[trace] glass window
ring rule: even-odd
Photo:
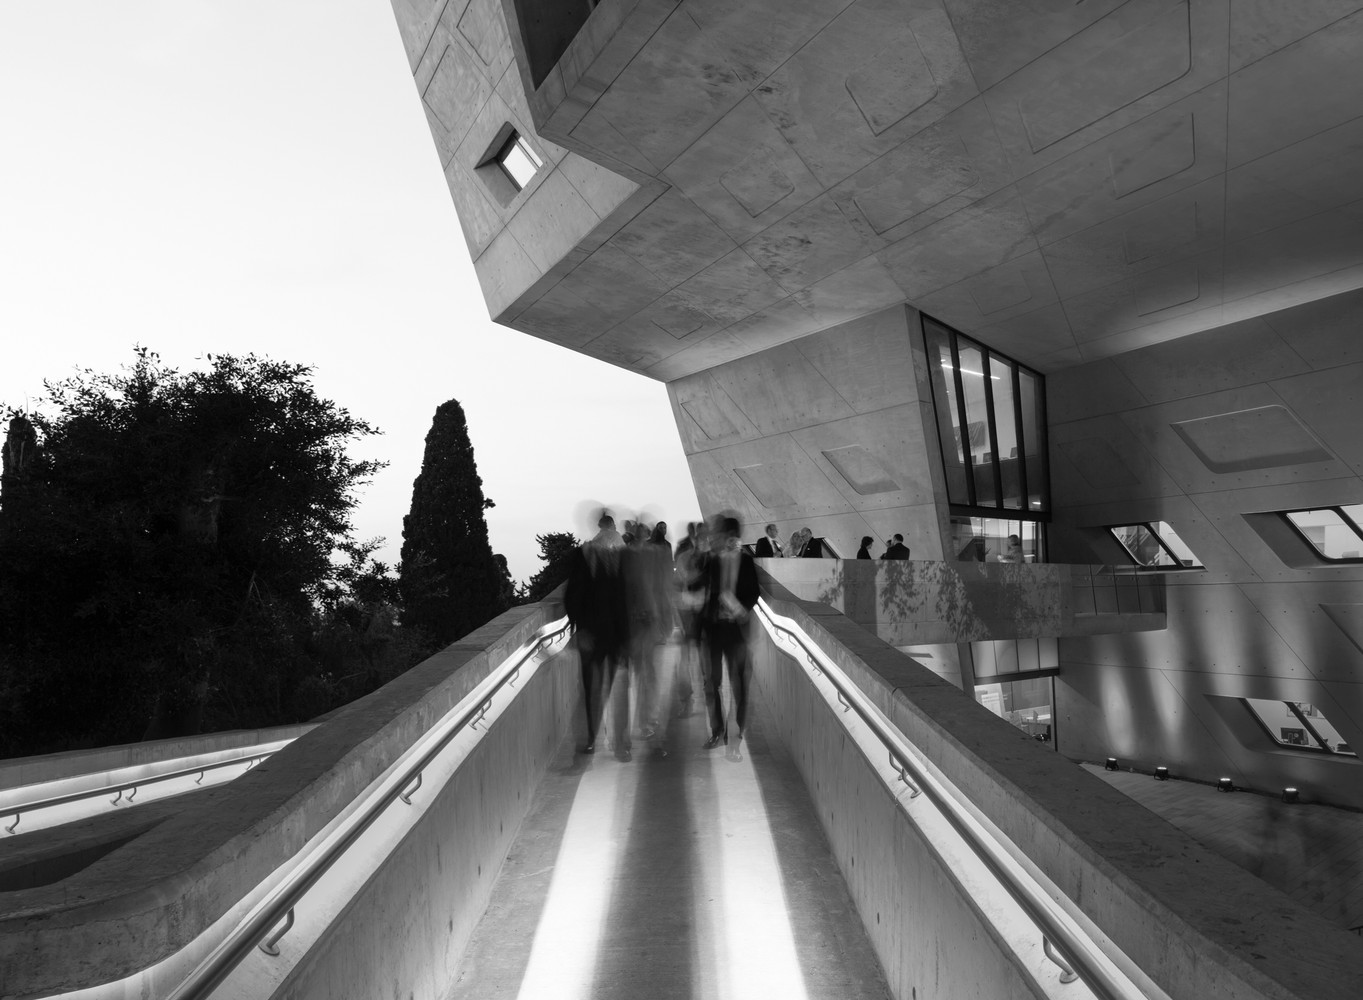
[[[1311,703],[1247,698],[1242,700],[1274,740],[1281,745],[1347,755],[1356,756],[1349,744],[1342,739],[1338,731],[1317,707]]]
[[[1048,473],[1043,392],[1040,377],[1018,366],[1019,398],[1021,417],[1021,434],[1024,445],[1025,464],[1029,509],[1036,511],[1049,510]]]
[[[1167,522],[1160,521],[1108,527],[1110,531],[1136,565],[1143,568],[1158,569],[1202,568],[1201,562]]]
[[[1348,505],[1339,507],[1286,512],[1284,516],[1324,559],[1335,561],[1358,560],[1363,559],[1363,505]]]
[[[1044,562],[1044,525],[1038,522],[1003,518],[952,516],[951,521],[952,541],[949,549],[955,552],[958,561],[1004,562]]]
[[[993,475],[993,454],[988,416],[987,387],[988,376],[985,372],[984,354],[978,346],[958,336],[957,345],[961,386],[965,403],[969,457],[974,483],[975,504],[983,506],[998,506]]]
[[[1012,509],[1042,518],[1049,510],[1043,380],[1041,376],[924,315],[922,322],[949,502],[956,507]]]
[[[977,685],[974,689],[976,701],[995,714],[1028,733],[1036,740],[1054,745],[1052,726],[1053,722],[1053,678],[1043,677]]]
[[[924,330],[935,408],[935,414],[949,497],[951,503],[969,504],[969,496],[966,485],[963,440],[961,434],[955,375],[949,332],[936,324],[925,321]]]
[[[993,408],[1000,480],[1002,488],[1002,507],[1018,509],[1024,506],[1020,475],[1021,463],[1019,453],[1015,405],[1013,364],[991,351],[989,355],[990,387],[993,399]]]
[[[533,150],[522,136],[513,131],[497,157],[497,162],[518,190],[523,189],[530,181],[543,164],[541,159]]]

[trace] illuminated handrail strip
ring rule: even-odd
[[[14,823],[4,827],[7,833],[15,834],[23,814],[46,808],[69,804],[104,796],[111,792],[118,792],[112,803],[116,803],[128,792],[127,802],[132,802],[139,787],[167,781],[237,765],[247,761],[248,770],[258,762],[268,758],[283,747],[277,747],[267,752],[255,752],[243,754],[228,759],[146,776],[56,796],[22,802],[0,809],[0,816],[14,816]]]
[[[852,685],[844,683],[835,664],[799,631],[778,622],[764,599],[759,599],[758,608],[768,629],[784,633],[797,643],[811,660],[821,664],[817,669],[837,690],[840,702],[852,708],[886,748],[894,765],[902,773],[911,772],[921,788],[1042,933],[1044,941],[1052,944],[1075,974],[1102,1000],[1138,1000],[1142,996],[1112,977],[1093,955],[1098,949],[1074,933],[1051,913],[1052,901],[1036,887],[1017,878],[1011,870],[1008,855],[999,845],[981,837],[969,820],[968,813],[905,751],[908,741],[898,731],[888,727],[861,703],[865,696]]]
[[[491,706],[492,698],[519,675],[521,667],[546,645],[570,628],[565,618],[544,626],[515,662],[502,667],[501,675],[478,703],[466,711],[419,757],[405,768],[400,779],[364,809],[348,819],[346,832],[325,852],[287,876],[273,901],[238,926],[210,960],[200,966],[170,994],[168,1000],[205,1000],[258,944],[268,954],[277,954],[275,944],[293,924],[295,908],[305,895],[345,853],[388,807],[400,799],[408,804],[423,771],[461,731],[485,717]],[[267,941],[261,941],[285,917],[285,925]]]

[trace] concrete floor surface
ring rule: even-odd
[[[498,879],[488,911],[475,932],[449,1000],[614,998],[684,1000],[695,998],[889,1000],[891,994],[795,768],[782,749],[765,741],[756,705],[740,760],[731,759],[724,748],[702,750],[708,732],[703,705],[692,699],[690,716],[666,720],[653,739],[634,739],[633,760],[622,763],[600,742],[594,755],[581,754],[582,732],[565,742],[544,779]],[[661,671],[670,683],[676,665],[677,647],[666,647]]]

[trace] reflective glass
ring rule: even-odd
[[[976,685],[974,691],[977,702],[1024,731],[1040,742],[1054,743],[1052,728],[1053,681],[1049,677]]]
[[[1119,526],[1109,529],[1139,566],[1157,568],[1178,566],[1174,560],[1160,545],[1153,532],[1144,523],[1135,525]]]
[[[959,336],[957,342],[962,389],[966,405],[967,437],[975,484],[975,504],[983,506],[998,506],[994,482],[994,457],[990,439],[987,403],[987,376],[984,369],[984,356],[981,348]]]
[[[1309,703],[1269,699],[1244,698],[1243,702],[1250,708],[1263,724],[1275,741],[1284,745],[1328,750],[1334,753],[1356,755],[1349,744],[1342,739],[1338,731],[1317,707]]]
[[[1047,456],[1044,419],[1042,412],[1041,388],[1038,377],[1019,367],[1019,398],[1021,409],[1021,421],[1022,450],[1025,455],[1028,493],[1028,508],[1034,511],[1044,511],[1049,509]]]
[[[1353,525],[1333,509],[1288,512],[1286,516],[1311,543],[1320,555],[1329,560],[1363,559],[1363,539]],[[1353,505],[1344,509],[1354,517],[1360,516],[1360,505]]]
[[[1024,506],[1019,473],[1020,465],[1013,385],[1013,365],[1005,359],[991,352],[989,356],[990,388],[993,398],[995,428],[1004,507],[1018,509]]]
[[[958,561],[1030,563],[1043,561],[1044,525],[1037,522],[985,517],[958,517],[951,517],[951,536],[950,551],[954,552]]]
[[[926,320],[924,326],[929,367],[932,384],[936,421],[950,503],[969,503],[966,485],[962,436],[960,432],[953,364],[948,331]]]
[[[1179,537],[1170,524],[1162,521],[1154,523],[1154,527],[1160,538],[1174,553],[1178,558],[1181,565],[1185,567],[1202,567],[1201,562],[1188,546]]]
[[[500,158],[500,163],[518,187],[523,189],[530,181],[543,163],[522,137],[516,136],[513,140],[508,142]]]

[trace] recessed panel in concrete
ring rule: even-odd
[[[859,495],[866,496],[899,491],[902,487],[862,445],[848,445],[820,452],[824,457]]]
[[[825,186],[834,184],[977,94],[946,11],[932,4],[907,11],[897,5],[888,7],[874,0],[857,0],[766,79],[754,93],[801,158]]]
[[[1333,457],[1290,411],[1279,404],[1178,422],[1172,426],[1209,470],[1218,473],[1240,472],[1255,469],[1328,461]]]
[[[945,4],[976,79],[981,87],[989,87],[1022,68],[1120,6],[1122,0],[1090,0],[1077,4],[1064,0],[945,0]]]
[[[1363,44],[1363,14],[1352,14],[1278,50],[1232,74],[1228,113],[1230,134],[1229,165],[1236,166],[1357,117],[1363,101],[1363,60],[1357,58]],[[1301,100],[1303,94],[1311,94],[1310,100]]]
[[[776,463],[735,468],[734,472],[752,492],[761,506],[768,509],[786,508],[796,503],[790,492],[794,487],[794,469],[789,465]]]
[[[1103,24],[1111,30],[1086,32],[1045,56],[1056,63],[1054,76],[1045,84],[1023,94],[1018,103],[1018,115],[1034,153],[1149,95],[1187,73],[1192,67],[1188,2],[1174,4],[1132,4],[1134,23],[1123,23],[1123,19],[1109,18]],[[1067,48],[1081,49],[1070,53]]]
[[[783,138],[760,104],[753,97],[746,98],[669,165],[664,175],[707,212],[730,235],[740,239],[750,237],[820,194],[824,188]]]

